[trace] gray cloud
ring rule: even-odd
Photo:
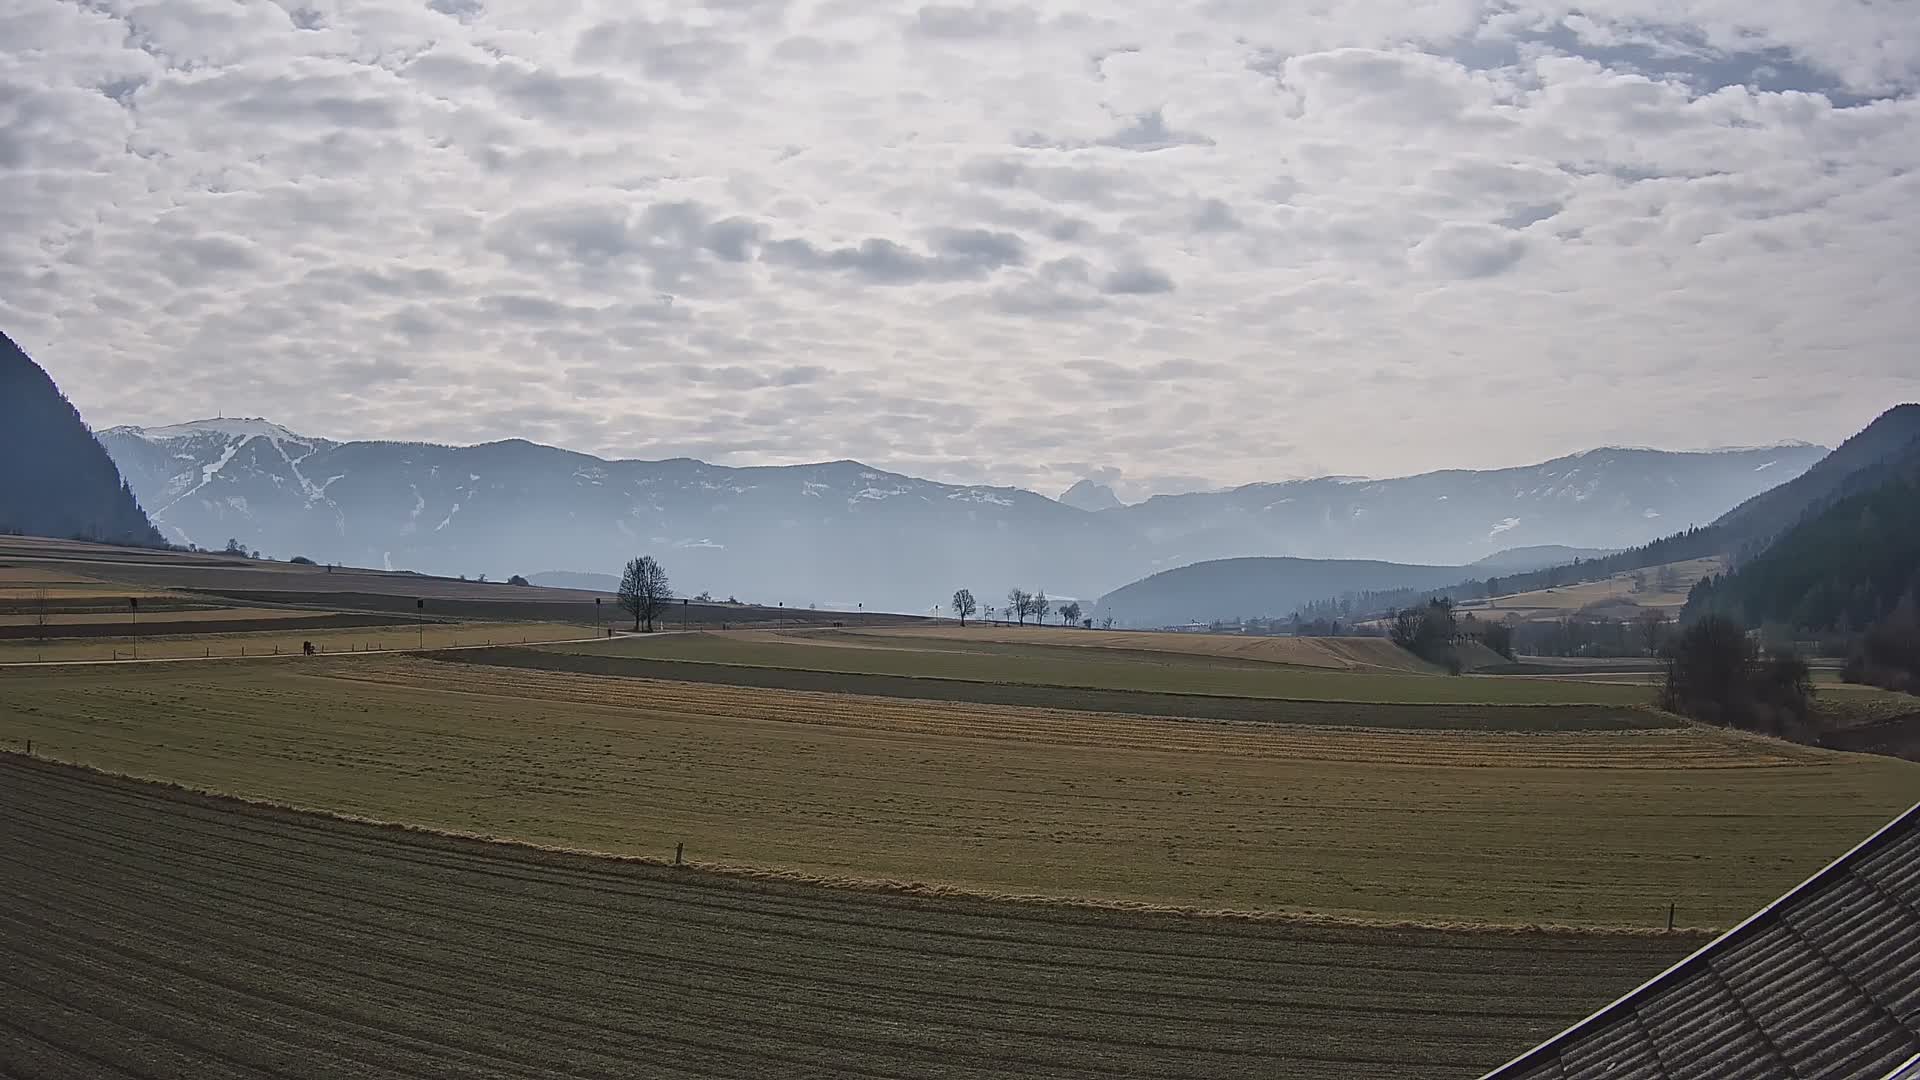
[[[965,4],[936,4],[920,6],[914,17],[912,28],[917,34],[932,38],[963,40],[998,38],[1019,34],[1032,29],[1037,24],[1037,17],[1031,8],[1020,6],[1001,7],[983,3]]]
[[[1025,245],[1013,234],[971,230],[944,230],[935,235],[930,255],[915,252],[887,238],[871,237],[853,246],[822,248],[804,239],[780,239],[766,244],[764,258],[774,264],[801,270],[847,271],[873,283],[895,285],[980,278],[1002,267],[1019,265],[1025,261]]]
[[[1135,266],[1116,271],[1105,278],[1101,285],[1102,291],[1111,294],[1140,295],[1171,292],[1175,286],[1172,278],[1163,272],[1148,266]]]
[[[1920,240],[1920,37],[1903,7],[1857,0],[1602,0],[1573,12],[1558,0],[1291,7],[1237,0],[1161,8],[952,0],[877,12],[868,4],[727,0],[627,12],[562,0],[532,8],[472,0],[123,4],[15,0],[0,37],[0,326],[23,338],[95,424],[176,420],[225,408],[322,434],[460,440],[521,435],[612,454],[699,453],[741,463],[856,457],[950,479],[1065,487],[1095,464],[1124,471],[1128,495],[1326,471],[1382,475],[1441,465],[1494,466],[1589,446],[1843,438],[1891,401],[1920,395],[1906,269]],[[1221,430],[1288,431],[1285,445],[1218,439]],[[1810,359],[1837,376],[1808,390]]]
[[[1182,146],[1212,146],[1214,141],[1203,134],[1172,129],[1166,124],[1162,109],[1156,108],[1140,114],[1113,132],[1090,140],[1054,138],[1037,133],[1024,133],[1015,137],[1016,144],[1033,149],[1081,149],[1093,147],[1105,147],[1141,152],[1152,152]]]

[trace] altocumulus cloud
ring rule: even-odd
[[[521,435],[614,455],[698,454],[735,464],[856,457],[945,479],[1061,487],[1092,471],[1134,495],[1191,484],[1510,463],[1602,443],[1699,444],[1840,438],[1891,401],[1920,394],[1906,272],[1920,236],[1920,39],[1910,7],[1869,1],[1601,0],[1576,12],[1549,0],[1398,0],[1312,12],[1265,4],[1160,5],[994,0],[801,5],[781,0],[515,5],[476,0],[178,0],[151,5],[13,0],[0,19],[0,324],[44,361],[96,425],[247,412],[327,436],[470,440]]]

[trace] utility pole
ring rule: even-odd
[[[132,625],[132,651],[133,659],[138,659],[137,619],[138,605],[138,597],[130,597],[128,602],[130,606]]]
[[[423,618],[417,624],[417,629],[419,637],[419,645],[421,650],[424,650],[424,622]],[[424,598],[416,598],[416,608],[417,612],[424,612]]]

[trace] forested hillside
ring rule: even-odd
[[[1306,616],[1322,616],[1335,609],[1347,615],[1388,610],[1439,596],[1459,601],[1528,592],[1599,580],[1615,574],[1719,555],[1731,555],[1738,564],[1758,558],[1799,522],[1813,520],[1841,500],[1873,490],[1911,464],[1920,447],[1920,404],[1903,404],[1888,410],[1804,473],[1740,504],[1706,527],[1691,528],[1615,554],[1534,571],[1462,581],[1432,592],[1408,589],[1344,596],[1330,595],[1302,609]]]
[[[160,545],[162,540],[122,478],[116,466],[48,375],[7,336],[0,332],[0,485],[0,531],[141,545]]]
[[[1805,520],[1732,574],[1700,583],[1688,601],[1688,616],[1710,611],[1727,614],[1748,625],[1780,624],[1800,633],[1853,635],[1884,619],[1904,602],[1911,606],[1920,596],[1920,441],[1914,441],[1900,458],[1862,472],[1861,479],[1878,481],[1875,486],[1843,498]]]

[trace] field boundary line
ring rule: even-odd
[[[1538,923],[1453,922],[1438,920],[1380,919],[1299,911],[1251,909],[1216,909],[1105,898],[993,892],[949,884],[842,876],[831,877],[769,867],[693,861],[677,864],[669,857],[625,854],[558,845],[548,845],[496,835],[444,829],[228,793],[153,777],[106,769],[42,754],[28,755],[16,748],[0,748],[0,758],[50,770],[66,770],[130,782],[186,795],[232,809],[252,809],[326,819],[421,836],[606,862],[670,869],[730,880],[917,899],[1191,919],[1391,931],[1439,931],[1502,935],[1544,935],[1635,938],[1702,937],[1719,932],[1715,927],[1677,927],[1670,931],[1652,927]]]

